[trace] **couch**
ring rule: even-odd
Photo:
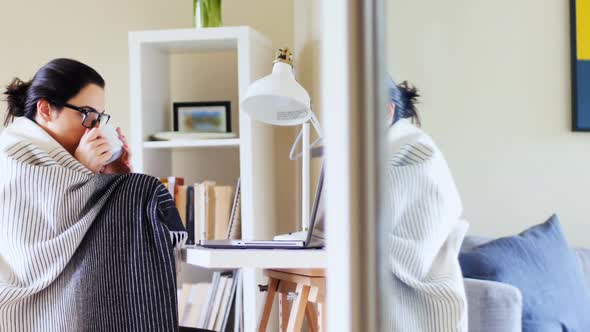
[[[498,282],[465,278],[464,283],[467,297],[468,307],[469,332],[521,332],[522,310],[522,295],[519,289],[510,285]],[[590,249],[575,249],[576,253],[585,275],[588,284],[590,287]],[[473,247],[490,241],[492,239],[481,237],[468,236],[464,241],[461,250],[468,250]]]

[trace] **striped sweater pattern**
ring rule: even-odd
[[[461,219],[462,207],[459,195],[444,157],[430,138],[407,120],[400,120],[390,130],[388,138],[388,161],[385,187],[388,188],[387,209],[386,247],[387,251],[386,259],[389,278],[385,278],[389,292],[388,299],[389,306],[385,308],[387,331],[430,332],[444,332],[467,331],[467,305],[462,275],[458,262],[458,254],[461,243],[467,229],[467,223]]]
[[[180,248],[187,237],[170,194],[156,178],[138,174],[114,175],[94,175],[34,122],[24,118],[18,118],[0,135],[0,331],[177,331],[176,278],[175,249]]]

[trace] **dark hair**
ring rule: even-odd
[[[53,60],[38,70],[32,80],[25,82],[16,77],[7,87],[4,93],[8,106],[4,124],[5,126],[12,122],[16,117],[26,117],[34,121],[37,110],[37,102],[42,99],[48,100],[51,104],[60,108],[70,99],[75,96],[84,88],[90,84],[94,84],[104,88],[105,82],[103,78],[92,68],[82,63],[75,60],[62,58]]]
[[[417,111],[416,105],[420,96],[416,87],[412,85],[407,81],[402,82],[401,84],[397,85],[389,78],[388,89],[391,102],[395,104],[396,108],[392,124],[401,119],[410,118],[414,124],[421,125],[420,118]]]

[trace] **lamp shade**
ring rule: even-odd
[[[310,97],[307,91],[295,80],[291,65],[284,62],[277,62],[273,65],[273,69],[271,74],[256,81],[250,85],[245,96],[240,105],[242,110],[255,120],[269,124],[281,126],[292,126],[299,125],[309,120],[312,115],[310,101]]]

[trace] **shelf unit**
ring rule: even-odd
[[[147,141],[143,143],[143,149],[159,149],[200,148],[240,148],[240,139],[212,139],[210,140],[190,140],[182,141],[184,140],[172,141]]]
[[[232,109],[238,109],[238,121],[231,121],[240,137],[233,139],[198,140],[190,141],[150,141],[149,137],[157,132],[170,131],[172,122],[172,103],[170,89],[171,74],[170,61],[172,56],[179,54],[185,55],[231,51],[237,54],[237,77],[238,99],[242,98],[253,81],[271,72],[274,51],[268,38],[248,26],[215,28],[143,31],[129,33],[130,90],[131,96],[131,123],[136,125],[131,128],[130,141],[133,152],[132,161],[136,171],[156,176],[179,175],[173,174],[173,162],[174,152],[180,150],[184,153],[198,152],[205,149],[209,151],[238,150],[242,196],[242,235],[244,239],[270,239],[275,235],[276,207],[274,140],[272,127],[253,121],[244,113],[239,111],[239,105],[232,105]],[[265,282],[261,268],[321,268],[326,266],[326,252],[321,250],[220,250],[188,248],[186,252],[186,263],[210,269],[229,268],[241,268],[244,272],[244,322],[246,331],[255,331],[265,295],[259,292],[257,285]]]
[[[246,26],[214,28],[142,31],[129,33],[131,112],[132,123],[140,124],[131,128],[131,142],[134,153],[132,161],[136,171],[158,176],[172,175],[172,152],[177,149],[228,148],[239,149],[239,167],[242,184],[242,232],[245,239],[271,238],[274,227],[274,183],[270,175],[274,174],[273,133],[272,128],[250,120],[248,116],[238,111],[239,121],[233,130],[239,133],[239,138],[227,139],[184,141],[149,141],[149,136],[157,132],[171,131],[172,103],[169,90],[170,82],[169,57],[175,54],[200,53],[208,53],[226,50],[236,51],[238,62],[238,95],[243,96],[251,82],[265,75],[270,71],[273,53],[270,41],[256,30]]]
[[[131,123],[138,123],[130,129],[131,146],[134,152],[132,161],[136,171],[156,176],[172,175],[172,159],[176,150],[190,151],[224,149],[239,149],[239,172],[241,179],[242,201],[242,234],[245,239],[268,239],[273,237],[275,216],[274,203],[275,191],[273,178],[274,172],[274,138],[272,128],[250,120],[248,116],[238,111],[238,121],[234,121],[234,131],[240,134],[237,139],[186,141],[148,141],[151,134],[172,130],[172,102],[170,92],[171,57],[177,54],[187,55],[231,51],[237,53],[237,79],[238,97],[243,96],[251,82],[269,73],[272,67],[273,53],[270,40],[255,30],[247,26],[213,28],[129,32],[130,91],[131,95]],[[244,317],[246,330],[254,330],[264,295],[259,293],[256,285],[263,282],[261,270],[244,269]],[[231,105],[235,109],[239,105]]]

